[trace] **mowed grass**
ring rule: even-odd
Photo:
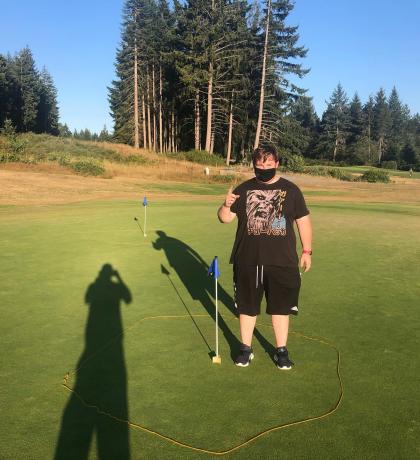
[[[290,373],[278,371],[271,360],[273,334],[266,314],[259,318],[254,343],[256,356],[250,368],[238,369],[230,362],[238,341],[238,323],[232,311],[231,269],[228,260],[236,225],[220,225],[215,216],[218,202],[183,201],[151,202],[148,208],[147,238],[142,235],[143,208],[134,202],[92,202],[66,205],[0,208],[1,280],[1,385],[0,458],[46,459],[55,458],[187,459],[212,458],[216,456],[184,448],[133,427],[126,431],[124,424],[83,406],[78,398],[60,385],[66,373],[70,371],[68,383],[84,400],[111,415],[191,445],[213,451],[229,450],[269,427],[325,414],[336,404],[340,389],[336,371],[337,357],[333,347],[301,336],[320,338],[338,348],[344,397],[337,411],[327,417],[270,433],[230,453],[225,458],[244,459],[326,459],[409,459],[420,457],[420,420],[418,355],[420,336],[418,248],[420,229],[420,209],[416,206],[347,203],[315,204],[311,205],[315,234],[313,270],[303,276],[300,315],[292,320],[289,348],[296,366]],[[220,325],[221,366],[212,365],[208,354],[214,349],[213,281],[205,276],[205,267],[216,254],[221,259],[220,308],[223,319]],[[130,293],[131,302],[115,309],[115,291],[103,284],[90,295],[90,307],[85,304],[85,295],[105,263],[116,268]],[[82,455],[82,445],[90,446]]]
[[[378,168],[370,166],[345,166],[339,168],[352,173],[362,174],[367,171],[372,170],[384,171],[388,173],[392,176],[397,176],[405,178],[411,178],[420,179],[420,172],[414,170],[410,176],[410,171],[397,170],[382,168]]]

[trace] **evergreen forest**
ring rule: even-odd
[[[301,157],[307,163],[326,163],[383,166],[404,169],[420,169],[420,115],[410,113],[409,107],[401,99],[395,86],[388,95],[382,87],[363,102],[357,93],[349,96],[339,82],[326,102],[326,110],[319,116],[316,112],[309,93],[304,87],[304,77],[311,70],[304,66],[309,44],[300,43],[298,27],[291,25],[288,17],[293,8],[292,0],[266,0],[262,5],[245,0],[187,0],[182,3],[176,0],[171,5],[165,0],[125,0],[122,15],[121,38],[115,57],[115,78],[108,87],[108,100],[114,125],[111,133],[104,127],[100,133],[93,133],[87,129],[72,132],[66,124],[60,124],[58,119],[57,92],[51,77],[46,69],[38,71],[29,48],[23,49],[14,56],[0,56],[0,129],[11,126],[18,132],[46,133],[85,140],[111,141],[128,144],[166,154],[193,150],[222,156],[228,164],[246,159],[256,146],[266,143],[274,144],[284,158]]]

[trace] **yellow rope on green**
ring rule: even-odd
[[[122,419],[104,411],[95,405],[87,403],[82,397],[69,386],[68,381],[71,374],[75,374],[88,361],[99,353],[110,344],[112,340],[107,344],[83,362],[81,366],[72,372],[68,372],[65,376],[62,384],[67,390],[75,395],[81,402],[86,407],[94,409],[100,414],[122,423],[127,423],[130,427],[147,433],[184,448],[208,454],[219,456],[225,455],[237,450],[266,435],[272,432],[298,425],[325,418],[336,412],[342,401],[344,393],[344,389],[340,371],[340,362],[341,358],[340,353],[337,347],[323,339],[309,336],[298,332],[290,332],[290,334],[301,337],[308,340],[315,341],[334,349],[336,353],[337,357],[336,371],[340,389],[338,399],[328,411],[320,415],[306,418],[291,422],[278,425],[264,430],[235,446],[226,450],[216,451],[196,447],[157,432],[128,420]],[[197,317],[208,317],[208,315],[202,314],[196,314],[192,315],[166,315],[145,317],[131,325],[128,330],[147,320],[158,319],[173,319]],[[261,326],[270,327],[272,325],[262,324]]]

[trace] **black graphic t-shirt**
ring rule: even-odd
[[[283,178],[271,184],[261,182],[254,178],[239,185],[233,192],[240,196],[231,207],[231,211],[237,214],[238,220],[238,225],[230,262],[242,265],[270,265],[290,267],[296,267],[298,263],[298,257],[296,251],[296,238],[293,226],[295,220],[309,214],[302,192],[295,184]]]

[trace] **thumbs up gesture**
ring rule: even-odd
[[[224,205],[229,208],[231,207],[240,196],[233,193],[233,187],[231,186],[228,191],[226,196],[225,199]]]

